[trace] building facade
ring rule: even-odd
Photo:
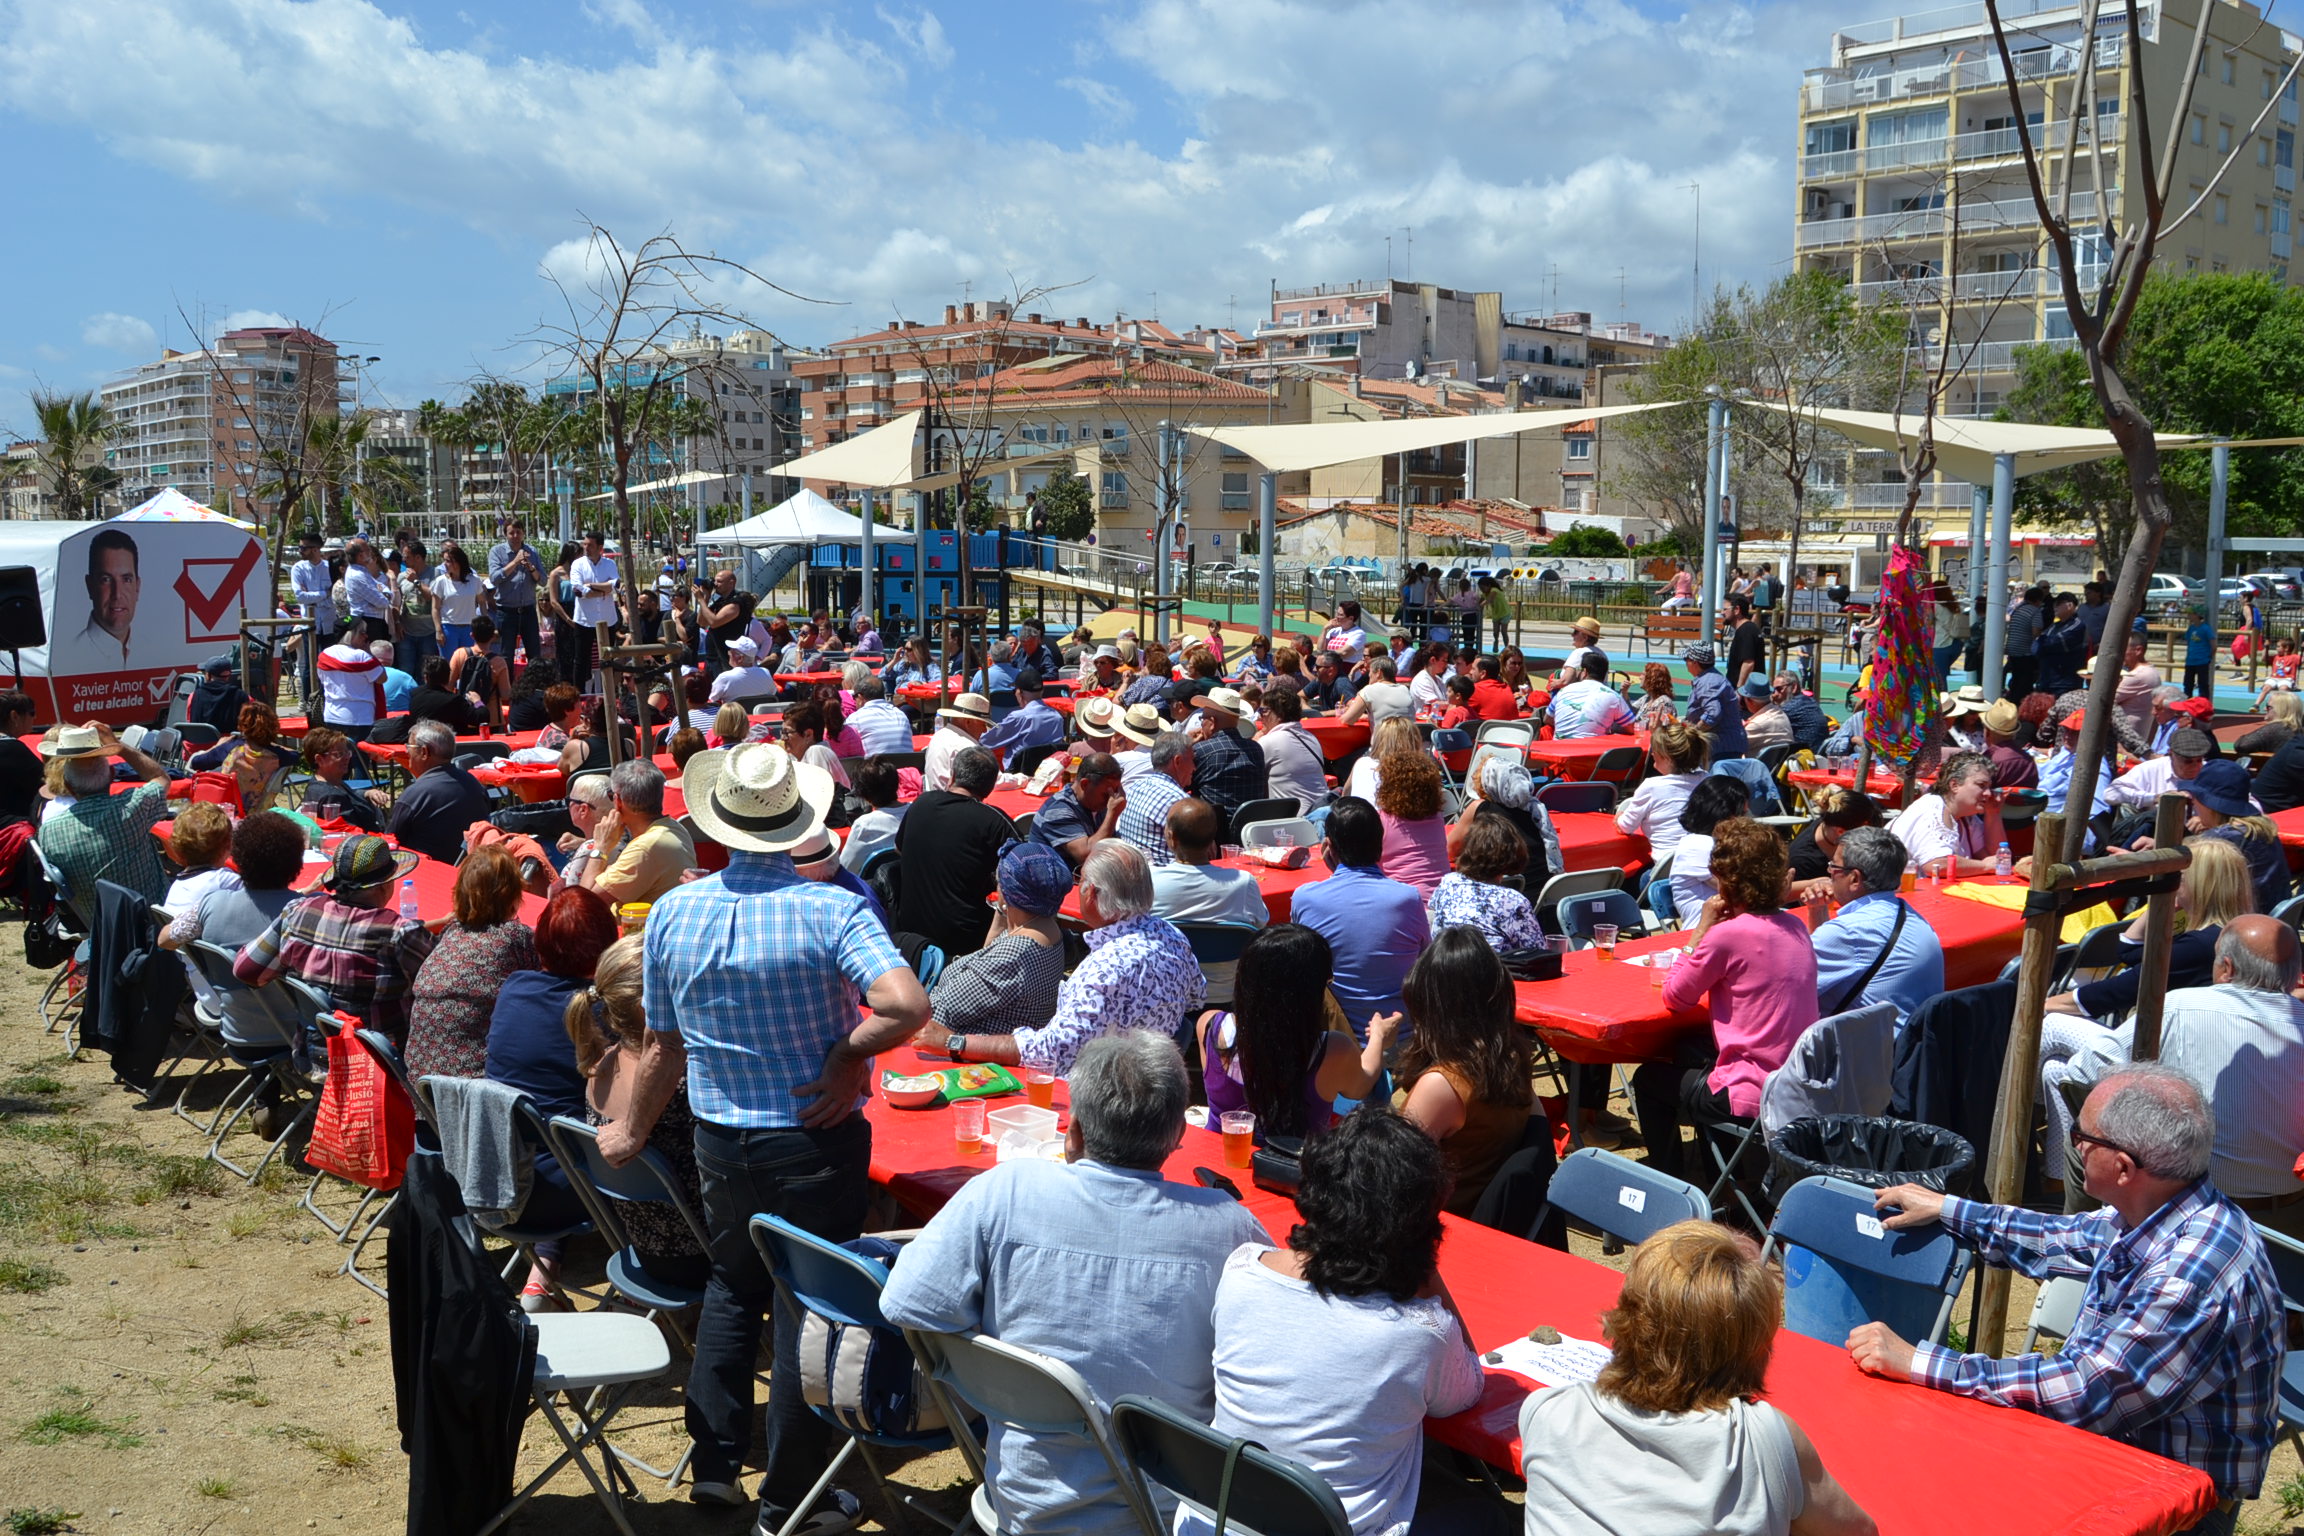
[[[346,385],[335,344],[301,327],[251,327],[224,333],[208,349],[186,353],[169,351],[103,385],[98,396],[118,426],[104,459],[121,477],[119,496],[130,506],[169,486],[220,511],[261,522],[253,492],[272,477],[261,456],[297,445],[312,419],[339,415]]]

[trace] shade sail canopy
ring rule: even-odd
[[[200,522],[226,524],[253,532],[258,530],[255,524],[226,515],[193,500],[171,485],[144,502],[116,515],[111,521],[136,522]]]
[[[692,470],[671,476],[629,485],[625,488],[627,496],[716,482],[728,478],[729,474]],[[587,502],[600,502],[614,500],[614,492],[610,491],[582,498]]]
[[[1101,467],[1100,449],[1094,443],[1023,457],[989,460],[977,466],[971,477],[980,480],[1012,471],[1050,466],[1068,461],[1071,473],[1093,481]],[[927,493],[956,485],[964,477],[961,471],[951,471],[904,483],[899,489]]]
[[[808,544],[823,542],[859,542],[864,536],[863,523],[812,490],[803,489],[777,505],[727,527],[704,531],[699,542],[709,545],[732,546]]]
[[[773,475],[862,487],[887,488],[907,486],[915,480],[915,441],[923,412],[915,410],[894,418],[886,424],[826,448],[774,467]]]
[[[1244,454],[1272,473],[1307,470],[1480,439],[1536,431],[1551,431],[1628,414],[1668,408],[1683,401],[1647,404],[1379,421],[1182,428]]]
[[[1940,417],[1934,419],[1931,434],[1939,472],[1973,485],[1991,485],[1995,457],[2012,455],[2017,478],[2121,455],[2119,444],[2109,431],[2019,423]],[[1811,409],[1802,413],[1843,435],[1872,447],[1887,449],[1918,445],[1929,425],[1923,417],[1830,409]],[[2204,441],[2195,434],[2160,434],[2155,439],[2163,449],[2190,446]],[[1783,411],[1791,408],[1774,402],[1738,402]]]

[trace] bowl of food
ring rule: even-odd
[[[884,1071],[881,1081],[883,1095],[891,1105],[904,1108],[924,1108],[933,1106],[941,1099],[944,1086],[943,1079],[935,1074],[910,1075]]]

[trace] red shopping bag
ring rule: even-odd
[[[360,1021],[338,1012],[336,1018],[341,1027],[327,1039],[329,1065],[305,1157],[308,1165],[367,1188],[389,1191],[399,1188],[414,1141],[414,1108],[401,1088],[353,1034]]]

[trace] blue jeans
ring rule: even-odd
[[[456,652],[471,645],[471,630],[469,625],[450,624],[444,621],[440,625],[441,642],[440,647],[442,652],[451,656]]]
[[[773,1279],[751,1237],[748,1223],[754,1214],[774,1214],[825,1238],[843,1242],[860,1235],[869,1191],[870,1126],[860,1113],[825,1131],[790,1128],[738,1129],[698,1120],[695,1137],[705,1223],[710,1237],[711,1273],[695,1334],[695,1355],[686,1398],[685,1422],[695,1447],[693,1474],[698,1481],[735,1482],[750,1450],[754,1372],[763,1317],[774,1304],[773,1361],[768,1404],[766,1474],[760,1492],[764,1512],[780,1524],[814,1483],[835,1445],[831,1430],[804,1403],[798,1359],[799,1317],[776,1296]]]
[[[421,681],[424,660],[440,653],[440,645],[437,636],[405,634],[395,649],[398,668]]]
[[[496,617],[501,644],[500,652],[510,667],[515,658],[515,640],[524,642],[527,662],[532,665],[540,659],[542,647],[537,608],[534,604],[517,607],[499,606]]]
[[[1940,688],[1947,684],[1950,671],[1967,644],[1966,640],[1954,640],[1934,647],[1934,662]]]

